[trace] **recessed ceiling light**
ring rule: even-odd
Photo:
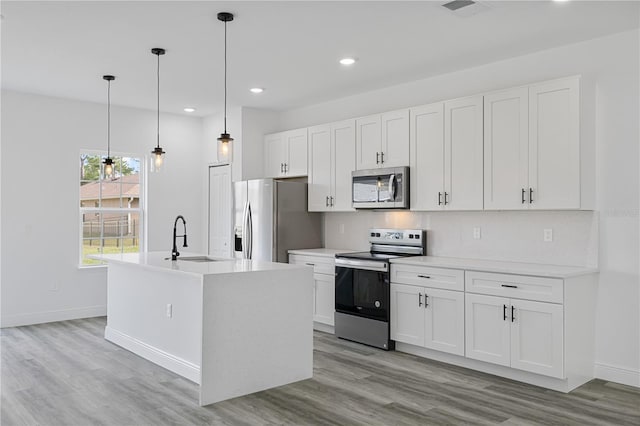
[[[185,112],[192,113],[190,112],[195,112],[196,110],[195,108],[191,107],[186,107],[183,109]]]
[[[263,88],[255,87],[250,89],[251,92],[256,94],[261,93],[265,90]]]
[[[342,65],[352,65],[357,61],[353,58],[344,58],[339,61]]]

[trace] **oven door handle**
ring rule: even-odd
[[[348,259],[342,258],[336,258],[335,263],[335,267],[341,267],[353,269],[359,269],[376,271],[383,272],[388,272],[388,263],[386,262],[369,261]]]

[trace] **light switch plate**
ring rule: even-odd
[[[551,229],[544,229],[544,242],[552,242],[553,240],[553,230]]]

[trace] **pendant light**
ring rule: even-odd
[[[222,162],[231,163],[232,159],[232,141],[234,140],[227,131],[227,51],[227,22],[233,21],[234,17],[233,13],[221,12],[217,14],[218,20],[224,22],[224,131],[217,140],[218,142],[218,162]]]
[[[114,164],[113,160],[110,156],[110,93],[111,81],[115,80],[115,77],[111,75],[104,75],[103,78],[108,84],[108,93],[107,116],[107,137],[108,147],[107,156],[103,162],[103,179],[108,179],[112,177]]]
[[[150,159],[150,172],[160,172],[163,168],[165,160],[165,152],[160,146],[160,134],[159,130],[160,122],[160,56],[166,53],[165,49],[159,48],[150,49],[152,54],[157,55],[157,146],[150,152],[154,155]]]

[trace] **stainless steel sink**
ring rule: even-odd
[[[219,260],[212,258],[211,258],[207,256],[180,256],[176,259],[180,261],[202,262],[214,262]]]

